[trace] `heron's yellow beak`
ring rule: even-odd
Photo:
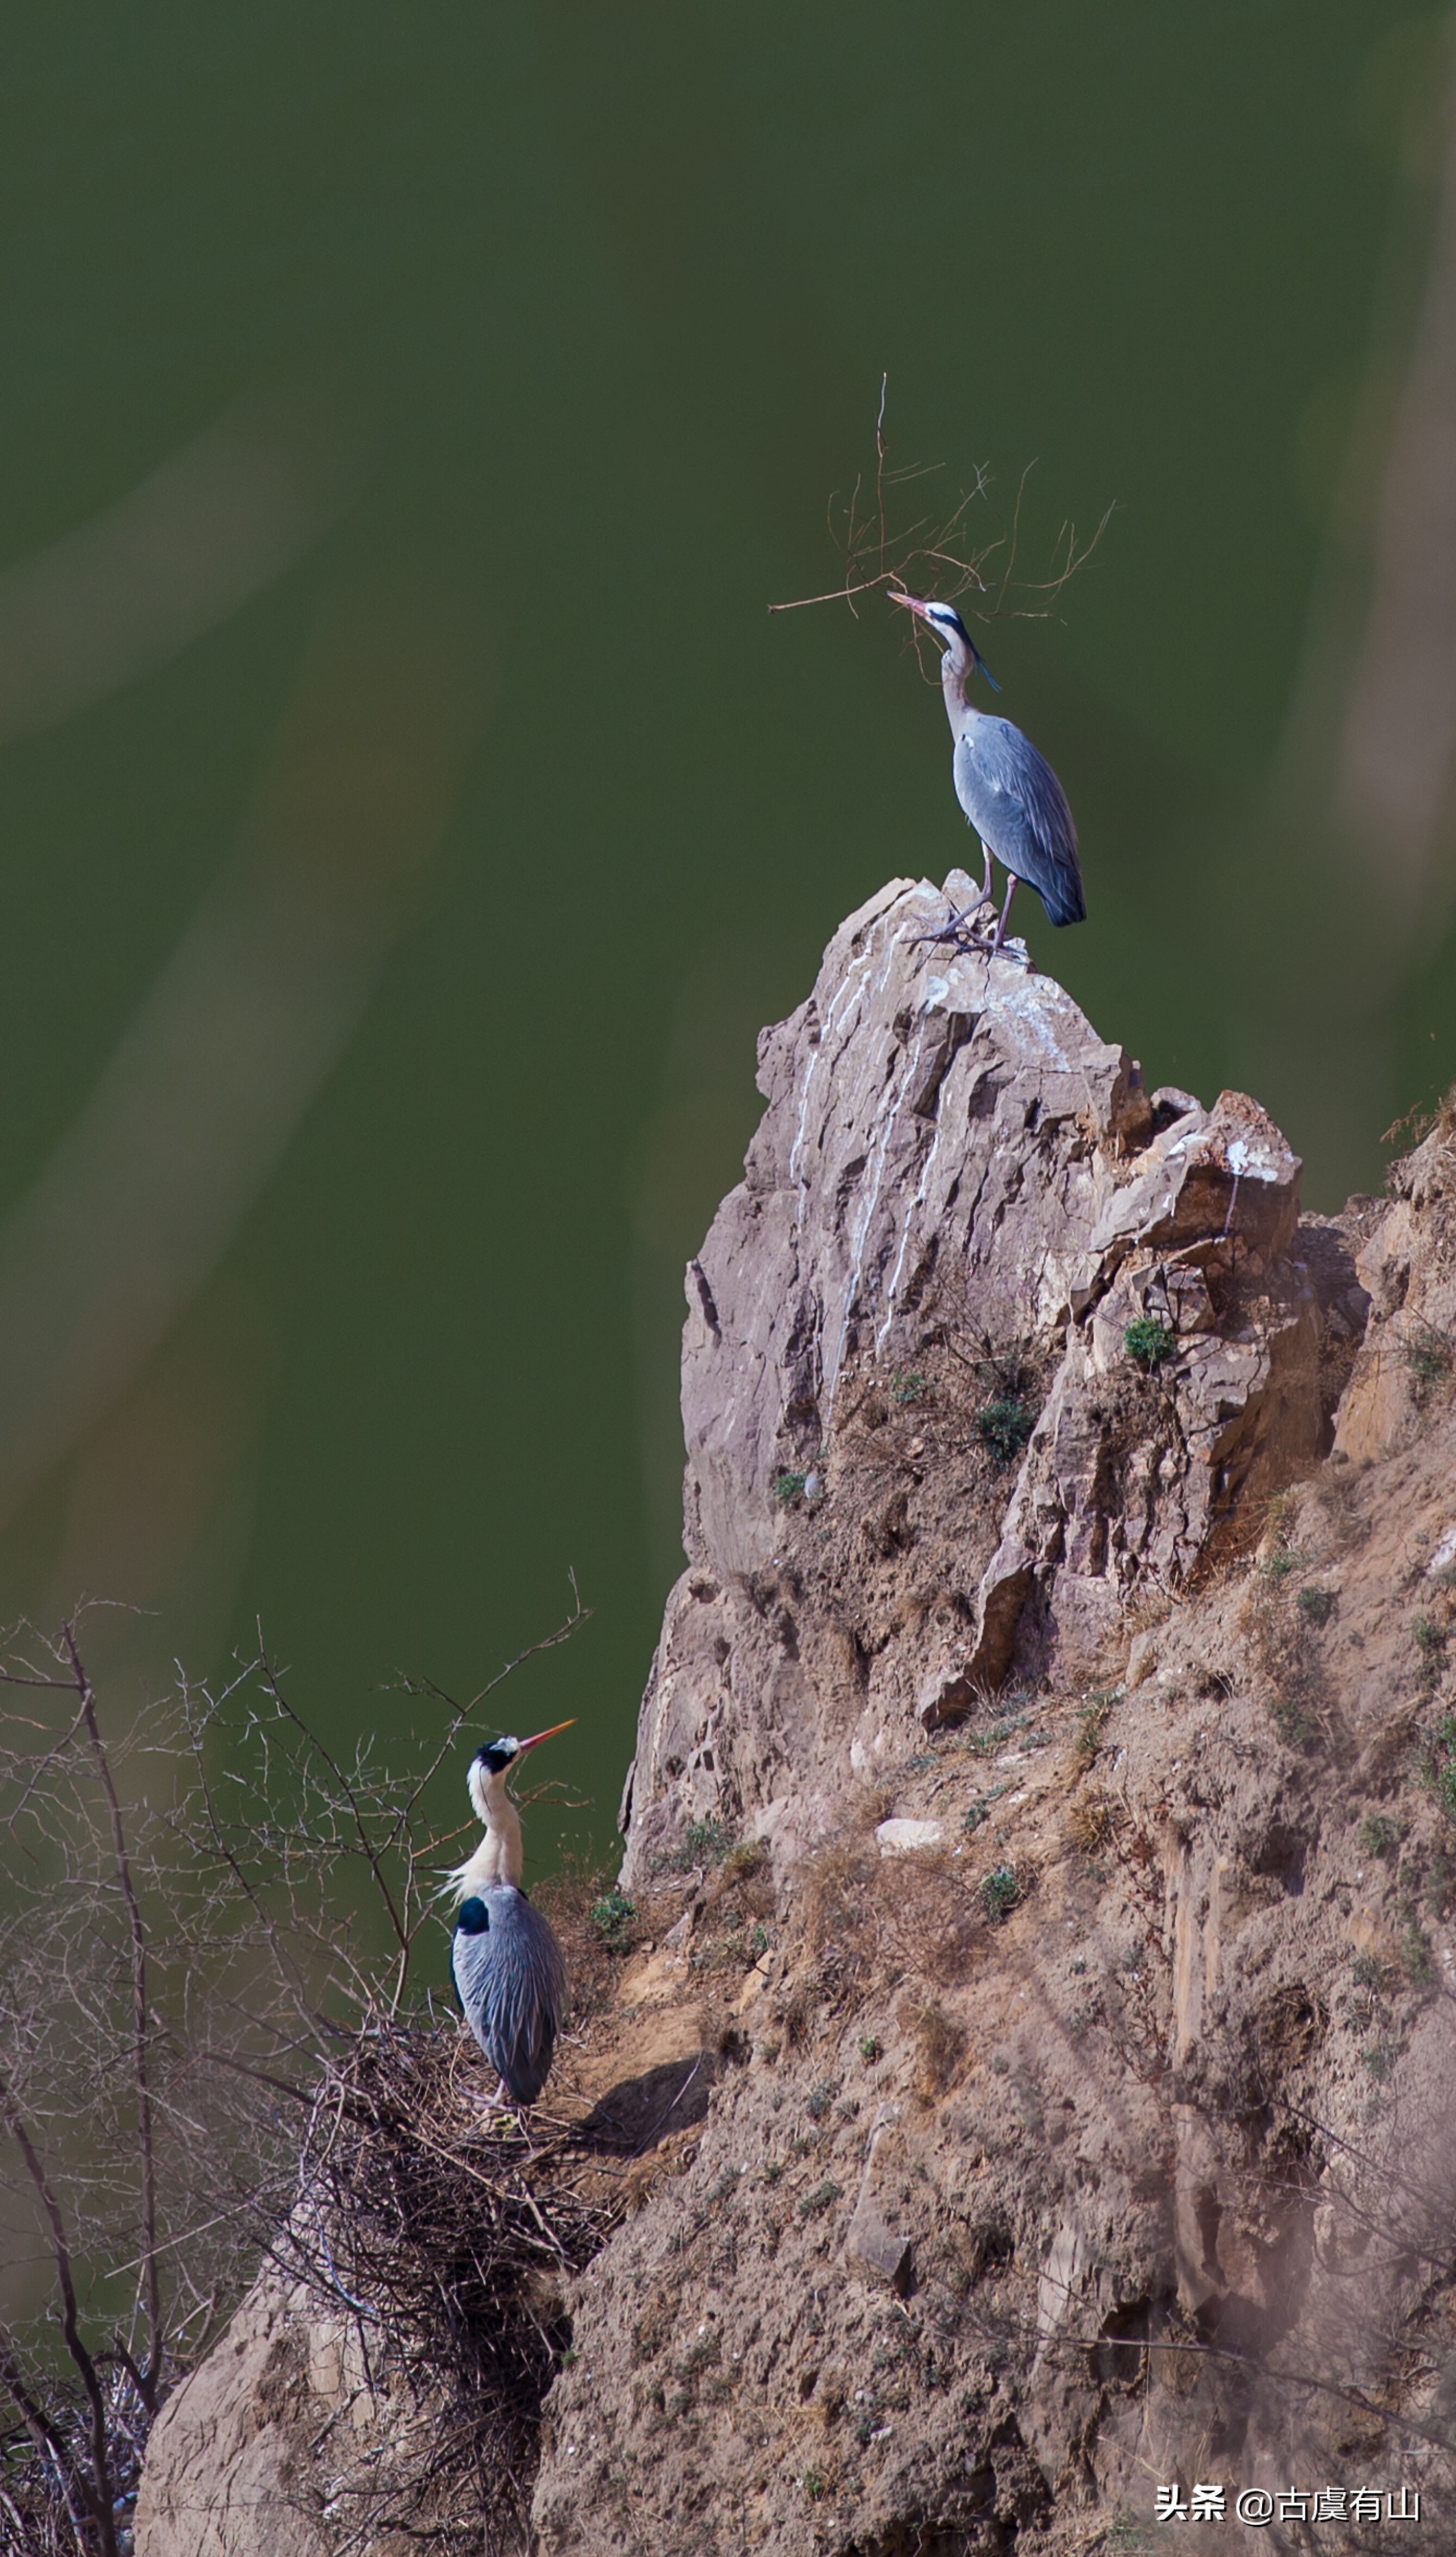
[[[891,589],[888,593],[891,602],[902,606],[923,616],[925,609],[923,602],[904,592]]]
[[[521,1755],[568,1728],[573,1727],[575,1716],[560,1724],[519,1742],[517,1756]]]

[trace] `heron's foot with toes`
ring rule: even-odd
[[[946,923],[938,930],[914,936],[912,946],[923,944],[948,947],[963,955],[982,955],[990,948],[991,922],[980,923],[984,907],[992,901],[988,898],[962,911],[950,906]]]

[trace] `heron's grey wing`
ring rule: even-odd
[[[1007,721],[983,715],[957,740],[952,767],[958,799],[979,835],[1008,870],[1037,889],[1052,923],[1060,925],[1084,920],[1086,911],[1075,827],[1066,798],[1054,771],[1022,733]]]
[[[567,1980],[560,1949],[548,1923],[520,1893],[505,1888],[489,1895],[490,1934],[495,1947],[490,1977],[489,2037],[485,2047],[512,2096],[519,2102],[534,2102],[549,2074],[556,2040],[566,2010]]]
[[[472,1936],[458,1928],[452,1940],[452,1971],[463,2012],[482,2050],[494,2064],[495,2059],[488,2033],[489,1984],[492,1961],[492,1941],[489,1930]]]

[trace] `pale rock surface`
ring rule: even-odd
[[[1013,957],[962,955],[930,939],[970,885],[958,873],[945,885],[892,881],[836,933],[811,998],[758,1043],[766,1110],[735,1188],[690,1269],[683,1365],[688,1568],[669,1600],[623,1810],[628,1889],[698,1819],[770,1835],[779,1854],[812,1846],[851,1767],[861,1774],[1012,1675],[1095,1676],[1139,1603],[1161,1603],[1213,1556],[1243,1495],[1274,1489],[1322,1450],[1341,1376],[1321,1378],[1330,1291],[1360,1294],[1340,1237],[1323,1227],[1317,1268],[1306,1267],[1298,1236],[1298,1160],[1257,1103],[1228,1092],[1208,1111],[1183,1092],[1144,1093],[1139,1067],[1097,1034],[1066,991]],[[1024,1356],[1030,1437],[1001,1465],[978,1437],[978,1411],[1008,1401],[986,1350]],[[1176,1336],[1175,1354],[1142,1376],[1124,1347],[1127,1324],[1149,1316]],[[783,1505],[774,1483],[814,1472],[816,1497]]]
[[[301,2294],[281,2282],[264,2279],[249,2295],[210,2355],[169,2399],[153,2432],[138,2498],[134,2542],[145,2557],[332,2557],[348,2514],[331,2501],[330,2487],[378,2437],[381,2410],[368,2391],[353,2321],[322,2319]],[[377,2538],[374,2557],[387,2557]]]

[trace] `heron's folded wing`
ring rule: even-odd
[[[986,717],[956,742],[953,767],[957,797],[983,840],[1007,868],[1038,890],[1053,921],[1061,923],[1084,919],[1085,909],[1075,825],[1064,793],[1054,772],[1030,741],[1010,722]]]

